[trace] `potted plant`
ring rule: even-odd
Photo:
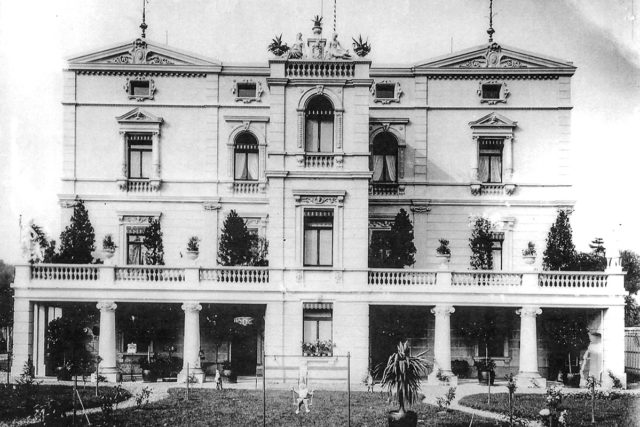
[[[192,236],[188,241],[186,250],[187,258],[192,261],[198,258],[199,252],[199,243],[200,239],[196,236]]]
[[[476,367],[478,374],[478,380],[480,384],[489,384],[493,385],[495,378],[495,370],[496,364],[494,360],[488,357],[484,357],[474,362],[474,366]]]
[[[361,35],[359,35],[358,39],[352,38],[353,42],[353,48],[355,53],[360,57],[364,57],[368,54],[370,53],[372,46],[368,43],[368,39],[364,42]]]
[[[304,356],[313,356],[316,352],[316,347],[314,343],[308,342],[303,342],[302,345],[302,351]]]
[[[418,399],[418,392],[420,385],[421,377],[427,374],[427,363],[417,357],[409,355],[407,342],[400,342],[397,347],[397,351],[390,356],[384,369],[381,381],[381,388],[387,388],[394,395],[397,400],[399,407],[398,411],[390,411],[388,414],[388,423],[389,427],[397,427],[410,426],[415,427],[417,424],[417,415],[415,412],[406,410],[406,406],[414,404]]]
[[[321,356],[332,356],[333,344],[331,340],[327,340],[325,341],[318,341],[317,345],[318,351],[318,355]]]
[[[115,252],[117,246],[115,244],[110,234],[109,234],[104,237],[102,244],[103,252],[106,259],[108,259],[112,258]]]
[[[440,245],[436,249],[436,256],[440,261],[440,265],[442,268],[446,268],[446,265],[449,263],[451,255],[451,251],[449,247],[449,241],[441,237],[439,240]]]
[[[149,383],[157,381],[157,374],[155,369],[154,363],[152,363],[149,357],[147,356],[139,358],[139,365],[142,371],[142,376],[143,382]]]
[[[285,43],[282,42],[282,34],[273,38],[271,43],[268,46],[268,51],[279,57],[286,53],[289,49],[289,46]]]
[[[322,23],[323,17],[316,14],[312,20],[314,24],[312,29],[315,36],[316,35],[320,35],[322,32]]]
[[[535,261],[536,256],[537,252],[534,243],[530,241],[531,242],[528,242],[527,248],[523,249],[522,254],[524,260],[526,264],[530,265],[534,263]]]
[[[222,369],[223,367],[222,375],[227,378],[228,382],[231,383],[236,383],[237,381],[237,376],[234,371],[232,367],[232,365],[230,361],[225,361],[223,364]]]

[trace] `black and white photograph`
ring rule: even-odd
[[[13,426],[613,426],[640,426],[640,45],[639,0],[0,0],[0,425]]]

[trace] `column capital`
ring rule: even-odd
[[[181,309],[186,312],[198,312],[202,310],[202,306],[198,303],[194,302],[188,302],[190,303],[186,303],[182,304]]]
[[[440,316],[449,316],[455,312],[455,308],[451,305],[437,305],[434,307],[429,311],[437,317]]]
[[[542,311],[539,307],[535,306],[524,306],[521,308],[516,310],[516,314],[521,316],[522,317],[534,317],[534,319],[536,315],[541,315]]]
[[[97,309],[98,309],[102,312],[106,312],[108,311],[113,312],[117,309],[117,304],[113,301],[99,301],[96,305]]]

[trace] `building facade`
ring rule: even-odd
[[[64,73],[63,115],[64,123],[62,191],[59,196],[62,223],[66,224],[78,197],[85,202],[98,242],[110,234],[117,245],[116,253],[101,265],[70,266],[40,264],[17,266],[15,282],[14,373],[31,357],[39,375],[47,374],[45,340],[47,322],[63,313],[68,302],[97,303],[101,324],[95,345],[103,361],[101,371],[111,381],[124,369],[128,343],[118,324],[119,305],[178,304],[184,312],[178,337],[171,345],[198,376],[221,361],[243,360],[271,381],[289,381],[305,370],[313,381],[346,381],[347,353],[350,357],[352,381],[358,382],[373,368],[379,333],[374,326],[381,318],[411,312],[424,319],[424,328],[411,337],[412,350],[434,364],[433,373],[451,374],[451,361],[493,357],[500,369],[516,373],[524,385],[544,384],[550,361],[539,329],[546,310],[582,310],[592,317],[589,348],[580,354],[580,370],[606,379],[608,371],[624,379],[624,279],[615,259],[606,273],[541,272],[541,255],[530,266],[520,253],[533,241],[541,254],[549,228],[560,209],[573,208],[570,173],[571,80],[576,68],[568,62],[491,43],[409,66],[378,66],[365,58],[350,55],[316,26],[304,45],[300,36],[291,52],[257,65],[228,64],[141,39],[71,58]],[[222,224],[232,209],[245,220],[249,231],[268,241],[268,267],[222,267],[216,263]],[[370,268],[370,242],[386,238],[400,209],[406,210],[415,230],[416,264],[402,269]],[[513,321],[513,329],[484,350],[456,336],[455,317],[469,308],[501,309]],[[246,346],[207,339],[205,318],[231,309],[238,324],[259,321],[260,328]],[[480,272],[469,270],[471,222],[481,215],[492,222],[494,270]],[[153,219],[160,222],[164,237],[165,266],[146,266],[141,235]],[[450,241],[451,263],[442,262],[435,253],[440,237]],[[331,342],[324,355],[310,356],[302,343]],[[192,235],[201,239],[197,260],[187,258],[186,243]],[[145,351],[164,352],[158,344]],[[371,256],[384,259],[384,250]]]

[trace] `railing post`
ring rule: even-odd
[[[189,266],[185,267],[185,282],[188,284],[199,284],[200,280],[200,267],[198,266]]]
[[[539,272],[526,272],[528,273],[523,273],[522,278],[522,291],[525,293],[534,294],[538,292],[538,286]]]
[[[446,289],[451,288],[452,284],[452,275],[453,275],[451,271],[438,271],[436,274],[436,287],[442,290],[442,289]]]
[[[28,264],[21,264],[15,266],[14,287],[27,286],[31,279],[31,266]]]
[[[114,284],[115,280],[115,266],[111,265],[103,265],[98,266],[98,280],[101,287],[110,287]]]

